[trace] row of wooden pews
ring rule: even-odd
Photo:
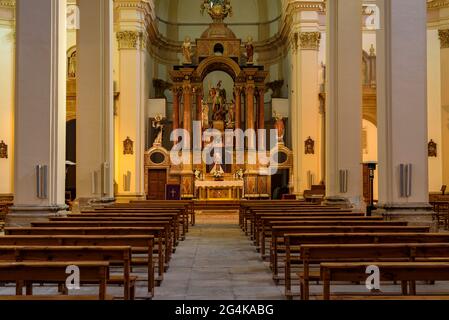
[[[310,297],[310,283],[320,283],[323,287],[322,299],[409,299],[416,299],[417,295],[416,281],[449,281],[449,234],[437,233],[430,233],[430,226],[410,226],[406,222],[384,221],[382,217],[365,217],[363,213],[335,207],[329,207],[291,200],[289,201],[276,201],[242,202],[240,209],[240,226],[253,242],[262,259],[269,261],[273,279],[277,285],[284,283],[286,299],[291,299],[296,296],[307,301]],[[371,292],[346,294],[332,294],[331,288],[333,284],[343,282],[349,285],[360,282],[364,284],[369,275],[365,272],[370,265],[380,267],[381,280],[390,285],[400,282],[402,295],[389,295]],[[433,296],[425,293],[419,296],[424,299],[448,299],[449,289],[439,295]]]
[[[5,299],[31,299],[38,298],[59,300],[66,299],[85,300],[118,298],[107,295],[107,286],[123,286],[123,297],[126,301],[135,299],[136,285],[137,281],[145,281],[148,293],[144,298],[152,298],[155,294],[155,287],[159,286],[163,280],[174,252],[180,241],[184,241],[190,223],[194,223],[192,216],[192,208],[190,203],[149,201],[126,204],[116,204],[84,211],[79,214],[73,214],[66,217],[55,217],[46,222],[34,222],[28,228],[5,228],[5,236],[0,237],[0,268],[9,272],[1,272],[0,283],[16,283],[16,297],[1,297]],[[65,284],[68,275],[65,271],[68,266],[79,267],[81,285],[98,285],[99,296],[68,296]],[[33,285],[40,283],[58,285],[60,294],[49,296],[33,296]],[[22,296],[24,288],[27,296]],[[143,267],[145,272],[140,272]]]

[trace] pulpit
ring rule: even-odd
[[[241,200],[243,193],[244,184],[243,180],[219,181],[204,181],[196,180],[195,183],[195,189],[197,196],[199,200]]]

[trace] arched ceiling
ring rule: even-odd
[[[281,0],[231,0],[231,4],[233,8],[233,16],[226,19],[225,21],[238,37],[244,39],[250,36],[256,41],[260,41],[265,40],[273,36],[279,29],[282,4],[281,6]],[[198,38],[212,20],[207,14],[201,15],[200,8],[203,0],[155,0],[155,10],[159,21],[158,25],[160,33],[169,39],[177,41],[182,41],[187,35],[193,39]]]

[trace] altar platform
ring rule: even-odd
[[[243,194],[244,184],[243,180],[216,181],[214,180],[208,181],[204,181],[196,180],[195,183],[195,191],[199,200],[217,201],[228,200],[240,200]]]

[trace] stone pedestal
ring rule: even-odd
[[[407,205],[401,204],[396,204],[398,205],[385,206],[374,211],[373,212],[373,216],[383,216],[386,220],[391,221],[403,221],[408,222],[409,225],[414,226],[427,226],[431,227],[431,232],[438,232],[438,226],[437,221],[432,220],[432,207],[426,204],[411,204]]]

